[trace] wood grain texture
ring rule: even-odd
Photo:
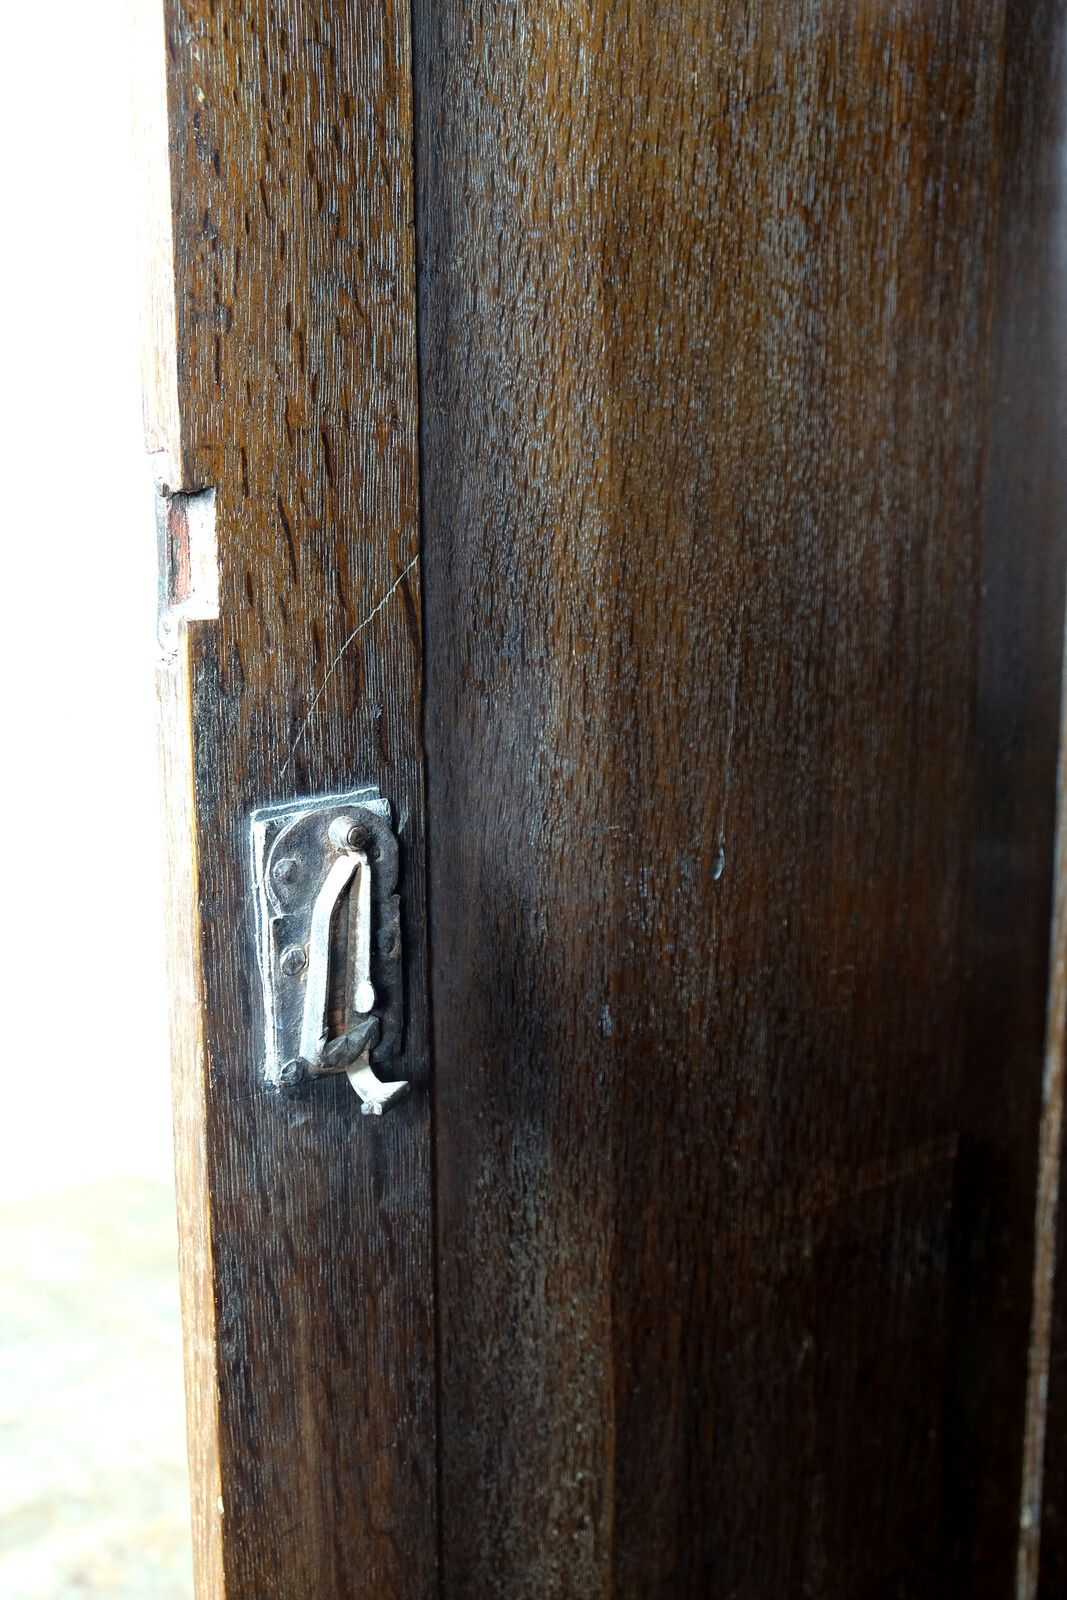
[[[1064,113],[1063,46],[1067,15],[1061,0],[1006,7],[998,242],[978,681],[967,1071],[960,1100],[961,1143],[954,1201],[954,1295],[953,1427],[947,1454],[946,1534],[950,1541],[951,1593],[991,1595],[1012,1593],[1017,1575],[1010,1548],[1019,1536],[1026,1388],[1017,1353],[1028,1347],[1031,1332],[1035,1198],[1038,1173],[1039,1121],[1049,978],[1057,753],[1067,558],[1067,456],[1065,438],[1062,135]]]
[[[217,1437],[193,1440],[193,1463],[216,1452],[221,1496],[201,1543],[218,1551],[201,1566],[201,1596],[410,1600],[435,1591],[434,1364],[423,900],[423,806],[418,730],[421,691],[414,302],[411,86],[407,11],[386,0],[350,9],[315,0],[165,0],[178,422],[173,490],[215,486],[220,579],[218,621],[193,623],[183,634],[188,679],[188,731],[193,781],[192,856],[198,973],[183,1023],[187,1052],[203,1053],[202,1112],[202,1185],[183,1200],[186,1259],[206,1260],[211,1289],[200,1306],[188,1270],[185,1295],[199,1364],[194,1387],[217,1396]],[[402,1075],[414,1081],[412,1098],[380,1121],[364,1119],[347,1081],[321,1083],[304,1103],[272,1099],[259,1078],[263,1043],[249,868],[248,813],[271,799],[333,790],[374,781],[391,801],[402,848],[408,1011]],[[213,1426],[208,1405],[192,1411],[194,1430]]]
[[[1051,41],[1055,12],[1000,5],[631,4],[629,0],[503,0],[493,9],[418,0],[415,11],[421,429],[438,1211],[443,1589],[456,1600],[616,1596],[1007,1596],[1014,1582],[1043,1024],[1062,610],[1062,538],[1040,486],[1032,523],[1005,505],[1008,436],[1034,419],[1012,394],[998,396],[990,517],[983,510],[992,374],[1014,336],[993,321],[1022,232],[1048,223],[1008,193],[1008,255],[996,245],[1001,194],[1036,161],[1024,67]],[[986,840],[996,852],[1001,898],[994,903],[971,879]],[[1007,592],[981,616],[982,553]],[[988,726],[1001,690],[1023,697],[1015,722]],[[1033,438],[1034,464],[1056,476],[1048,429]]]
[[[216,1344],[217,1337],[211,1247],[211,1202],[207,1150],[207,1078],[204,1033],[201,1024],[204,993],[196,889],[197,880],[191,695],[188,626],[182,623],[176,654],[157,671],[161,789],[165,798],[163,848],[166,901],[167,966],[175,1141],[175,1168],[179,1223],[180,1272],[192,1531],[197,1600],[223,1600],[225,1589],[223,1567]]]
[[[1065,1049],[1067,1042],[1067,769],[1067,676],[1061,691],[1060,767],[1058,784],[1056,849],[1047,1023],[1038,1159],[1032,1304],[1023,1458],[1017,1600],[1035,1600],[1041,1575],[1042,1515],[1049,1404],[1053,1319],[1056,1308],[1057,1231],[1063,1152]],[[1062,1484],[1062,1434],[1055,1430],[1051,1440],[1049,1480],[1053,1490],[1045,1566],[1045,1593],[1054,1595],[1062,1589],[1063,1535],[1060,1524]],[[1057,1363],[1056,1402],[1061,1406],[1062,1369]]]
[[[1059,569],[1042,592],[1040,571],[1034,570],[1016,612],[1015,659],[1039,659],[1041,633],[1051,634],[1059,619],[1067,541],[1067,6],[1058,0],[1021,11],[1017,73],[1006,100],[1016,132],[1016,225],[1004,251],[1005,303],[1012,309],[1002,344],[1005,494],[1004,540],[1033,553],[1044,542],[1055,543]],[[1023,1502],[1019,1600],[1056,1600],[1067,1591],[1067,1231],[1062,1136],[1064,993],[1067,873],[1063,778],[1067,747],[1061,745],[1057,897],[1047,1016],[1045,1110],[1039,1154],[1044,1165],[1054,1161],[1059,1136],[1058,1235],[1053,1283],[1046,1277],[1057,1193],[1044,1170],[1038,1196],[1032,1362],[1036,1390],[1030,1410],[1029,1469]],[[1016,668],[1009,681],[1017,685],[1010,716],[1002,716],[999,748],[1023,755],[1029,743],[1020,728],[1025,682]],[[1048,675],[1032,693],[1046,720],[1058,689]],[[1019,793],[1025,797],[1035,788],[1034,775],[1019,761]],[[1047,811],[1033,821],[1044,831]],[[1033,870],[1044,870],[1044,859],[1038,855]],[[1047,781],[1040,788],[1047,806]]]
[[[1044,1158],[1059,1157],[1058,1171],[1039,1197],[1045,1204],[1038,1212],[1038,1244],[1046,1246],[1042,1225],[1054,1232],[1052,1270],[1042,1282],[1037,1274],[1050,1265],[1044,1248],[1037,1259],[1032,1367],[1039,1385],[1034,1401],[1033,1460],[1032,1494],[1023,1501],[1023,1534],[1020,1553],[1020,1600],[1058,1600],[1067,1584],[1067,1323],[1067,1221],[1064,1216],[1067,1178],[1063,1140],[1064,1028],[1067,993],[1064,926],[1067,907],[1057,903],[1056,971],[1050,999],[1047,1081],[1046,1137],[1040,1151]],[[1067,857],[1062,834],[1057,897],[1062,902],[1067,874]]]
[[[131,0],[129,37],[135,138],[133,142],[139,202],[136,217],[140,300],[141,360],[145,445],[160,478],[180,485],[182,481],[180,410],[178,394],[174,239],[170,195],[169,125],[167,101],[167,55],[163,0]]]

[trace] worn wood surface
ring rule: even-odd
[[[195,1158],[180,1169],[194,1478],[217,1459],[218,1497],[199,1484],[200,1597],[408,1600],[434,1592],[436,1564],[431,1226],[424,943],[415,369],[411,85],[407,11],[383,0],[353,10],[314,0],[165,0],[167,106],[143,111],[142,138],[169,127],[169,213],[146,230],[157,251],[173,238],[174,315],[153,292],[148,323],[166,347],[149,355],[147,436],[168,492],[215,486],[219,577],[218,619],[181,624],[173,661],[163,666],[175,879],[189,888],[171,976],[179,1012],[179,1122]],[[305,1102],[276,1102],[260,1083],[262,1032],[249,877],[248,812],[269,800],[369,782],[391,799],[402,847],[408,1002],[404,1075],[414,1082],[412,1098],[381,1121],[363,1118],[347,1080],[320,1083]],[[175,412],[167,414],[168,371],[178,387]],[[181,790],[184,741],[191,792]]]
[[[1053,1250],[1047,1250],[1048,1236],[1038,1233],[1042,1249],[1037,1265],[1051,1274],[1036,1281],[1033,1365],[1039,1386],[1034,1396],[1032,1435],[1027,1441],[1033,1451],[1030,1495],[1024,1499],[1024,1534],[1021,1551],[1020,1600],[1030,1600],[1036,1589],[1039,1600],[1059,1600],[1067,1588],[1067,1215],[1067,1176],[1063,1137],[1064,1046],[1067,977],[1067,851],[1061,823],[1060,864],[1057,912],[1057,964],[1050,1002],[1046,1125],[1042,1154],[1050,1163],[1058,1153],[1058,1171],[1041,1196],[1045,1206],[1038,1213],[1038,1225],[1044,1224],[1053,1235]]]
[[[1019,232],[1013,261],[1016,367],[1011,386],[1019,422],[1007,441],[1012,454],[1016,511],[1012,531],[1027,529],[1029,543],[1053,533],[1061,547],[1059,579],[1063,576],[1062,544],[1067,540],[1067,7],[1060,1],[1035,8],[1028,57],[1020,63],[1016,111],[1020,131],[1022,214],[1030,226]],[[1067,1207],[1067,1185],[1063,1141],[1064,1032],[1067,1001],[1067,814],[1065,808],[1067,741],[1060,751],[1060,795],[1056,911],[1047,1021],[1045,1100],[1040,1156],[1045,1165],[1037,1210],[1039,1248],[1035,1269],[1032,1364],[1034,1387],[1030,1409],[1028,1495],[1024,1497],[1019,1600],[1030,1600],[1036,1586],[1040,1600],[1057,1600],[1067,1592]],[[1032,640],[1035,621],[1055,626],[1054,600],[1022,613],[1016,638]],[[1052,1227],[1059,1221],[1054,1281],[1047,1277]],[[1047,1169],[1056,1159],[1059,1144],[1059,1184]],[[1046,704],[1053,698],[1053,685],[1044,684]]]
[[[1061,742],[1057,813],[1057,836],[1044,1079],[1039,1143],[1031,1327],[1024,1445],[1017,1600],[1034,1600],[1040,1591],[1053,1597],[1063,1592],[1065,1557],[1063,1516],[1064,1462],[1063,1403],[1064,1329],[1058,1325],[1053,1369],[1053,1327],[1057,1309],[1062,1324],[1066,1262],[1057,1262],[1057,1238],[1062,1186],[1065,1063],[1067,1039],[1067,805],[1067,697],[1061,693]],[[1052,1433],[1048,1430],[1050,1390],[1055,1404]],[[1046,1453],[1048,1461],[1047,1517],[1045,1513]]]
[[[141,111],[149,150],[147,434],[167,494],[215,486],[220,614],[180,624],[161,674],[171,850],[177,1103],[200,1597],[427,1596],[472,1600],[612,1595],[1007,1595],[1015,1582],[1045,995],[1064,550],[1052,257],[1059,3],[909,7],[707,6],[505,0],[494,10],[417,0],[415,62],[436,1134],[439,1438],[435,1457],[422,843],[410,74],[406,12],[263,0],[166,0],[165,62]],[[394,800],[405,848],[409,1104],[368,1127],[345,1083],[285,1106],[263,1092],[245,829],[253,805],[367,780]],[[1044,1595],[1055,1591],[1062,1465],[1049,1451]]]
[[[456,1600],[562,1600],[566,1596],[1009,1596],[1015,1577],[1045,989],[1062,606],[1062,531],[1052,514],[1053,436],[1027,403],[1011,271],[1050,223],[1036,195],[1011,190],[1032,170],[1058,8],[999,4],[854,6],[585,3],[415,3],[421,426],[438,1223],[443,1592]],[[1009,448],[1037,422],[1028,489],[1014,480]]]
[[[948,1454],[946,1536],[951,1539],[953,1593],[1009,1594],[1018,1576],[1018,1600],[1032,1596],[1037,1549],[1034,1462],[1027,1458],[1023,1384],[1018,1359],[1044,1315],[1041,1271],[1033,1300],[1035,1192],[1041,1143],[1038,1127],[1049,993],[1056,775],[1067,552],[1067,412],[1063,228],[1064,37],[1067,11],[1061,0],[1015,3],[1006,9],[993,361],[983,560],[971,942],[972,977],[966,1078],[960,1102],[961,1142],[954,1207],[954,1431]],[[1016,1528],[1022,1559],[1017,1573],[1009,1571],[1006,1551]],[[1037,1350],[1031,1393],[1039,1400],[1045,1357]]]
[[[222,1489],[219,1461],[217,1334],[212,1264],[206,1109],[207,1080],[204,1033],[200,1024],[203,988],[196,892],[192,722],[187,634],[183,634],[180,651],[158,673],[161,788],[165,798],[163,856],[165,867],[167,954],[175,1143],[175,1167],[179,1222],[180,1273],[193,1554],[198,1600],[223,1600],[222,1523],[218,1510]]]

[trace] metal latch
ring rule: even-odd
[[[292,1093],[315,1078],[344,1071],[361,1100],[363,1114],[380,1115],[406,1091],[407,1081],[381,1082],[375,1070],[400,1054],[403,1027],[401,938],[398,894],[398,844],[390,826],[390,807],[376,787],[368,786],[348,793],[260,808],[252,814],[251,830],[266,1031],[265,1077],[274,1088]]]

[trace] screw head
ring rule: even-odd
[[[307,963],[307,955],[303,947],[294,945],[289,947],[282,952],[280,959],[280,965],[282,972],[289,976],[294,976],[304,969]]]
[[[294,858],[281,858],[275,864],[273,871],[277,881],[287,884],[292,883],[299,874],[299,864]]]
[[[357,822],[351,817],[339,817],[329,826],[329,837],[332,843],[339,848],[357,850],[364,849],[371,837],[370,833],[365,825]]]

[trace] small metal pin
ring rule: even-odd
[[[307,1077],[307,1065],[297,1057],[283,1064],[278,1075],[278,1085],[284,1092],[291,1093],[299,1089]]]
[[[307,953],[302,947],[293,945],[284,950],[280,958],[280,965],[282,972],[289,976],[294,976],[304,969],[307,963]]]
[[[362,850],[371,838],[368,829],[350,817],[336,818],[329,826],[329,840],[338,848],[349,850]]]
[[[298,875],[299,869],[299,864],[294,858],[282,858],[275,864],[274,875],[277,881],[288,884],[293,882]]]

